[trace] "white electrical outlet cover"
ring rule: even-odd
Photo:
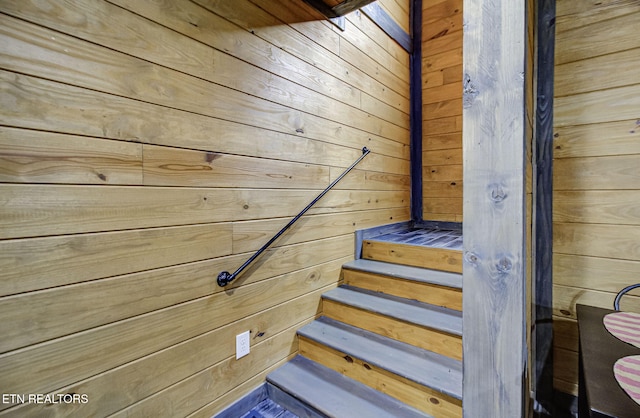
[[[250,331],[246,331],[236,336],[236,360],[249,354],[250,352]]]

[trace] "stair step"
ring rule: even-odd
[[[443,271],[390,263],[372,260],[362,259],[357,259],[344,264],[343,268],[351,270],[359,271],[423,283],[459,289],[462,289],[462,274]]]
[[[275,396],[280,404],[289,410],[302,416],[321,417],[364,417],[395,418],[399,417],[414,418],[424,418],[429,416],[381,392],[375,390],[335,371],[303,357],[296,357],[266,377],[269,384],[294,398],[288,401],[286,396],[275,394],[270,387],[270,396]]]
[[[370,260],[374,260],[410,266],[427,268],[457,273],[462,273],[462,251],[457,249],[436,248],[377,240],[378,239],[368,239],[363,242],[362,254],[362,258]]]
[[[301,355],[323,364],[390,395],[425,412],[441,417],[452,417],[461,416],[462,396],[462,365],[460,361],[432,352],[325,317],[322,317],[298,330]]]
[[[349,305],[417,325],[441,331],[462,337],[462,312],[403,298],[348,286],[340,286],[323,294],[321,298]]]
[[[370,237],[370,239],[395,242],[437,248],[444,248],[461,250],[463,246],[462,229],[419,228],[416,229],[410,229],[387,231],[383,231],[375,236]]]
[[[460,311],[462,310],[462,274],[428,269],[363,259],[358,259],[343,265],[343,276],[345,284],[377,292],[382,292],[396,296],[419,301]]]
[[[342,286],[327,292],[323,296],[323,315],[342,322],[409,344],[459,360],[462,358],[462,316],[461,312],[376,292],[346,286]]]

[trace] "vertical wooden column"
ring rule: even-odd
[[[536,106],[534,154],[534,225],[533,232],[534,250],[533,273],[534,277],[533,300],[534,305],[532,338],[533,386],[535,393],[537,416],[553,416],[553,279],[552,275],[553,243],[553,105],[554,79],[555,21],[555,0],[537,0],[537,18],[536,45],[537,51],[536,76],[537,80],[536,93]]]
[[[525,135],[526,3],[509,0],[464,0],[463,99],[464,218],[463,312],[464,334],[463,340],[464,372],[463,403],[465,417],[523,417],[525,381],[526,353],[525,289],[526,285],[525,227],[526,223],[525,191]]]
[[[423,132],[422,125],[423,121],[422,104],[422,0],[413,0],[411,4],[412,46],[412,52],[410,58],[411,71],[410,74],[410,118],[411,140],[410,149],[411,171],[411,221],[420,223],[423,219],[423,191],[422,162],[422,150]]]

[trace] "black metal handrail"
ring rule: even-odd
[[[257,258],[274,242],[302,216],[331,189],[347,174],[371,151],[365,147],[362,150],[362,155],[323,191],[286,225],[234,272],[230,274],[227,270],[218,274],[217,281],[218,285],[222,287],[226,286],[232,281],[247,267]]]

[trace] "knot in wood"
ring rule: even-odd
[[[463,107],[468,109],[472,105],[475,99],[479,94],[477,87],[473,83],[469,75],[465,73],[463,81]]]
[[[465,252],[464,257],[465,261],[474,265],[478,264],[479,258],[475,253],[471,252]]]
[[[491,200],[497,203],[503,201],[507,196],[507,194],[505,190],[499,185],[493,185],[491,188]]]
[[[497,266],[497,270],[502,273],[507,273],[511,271],[513,266],[512,267],[512,263],[508,258],[504,257],[498,261]]]

